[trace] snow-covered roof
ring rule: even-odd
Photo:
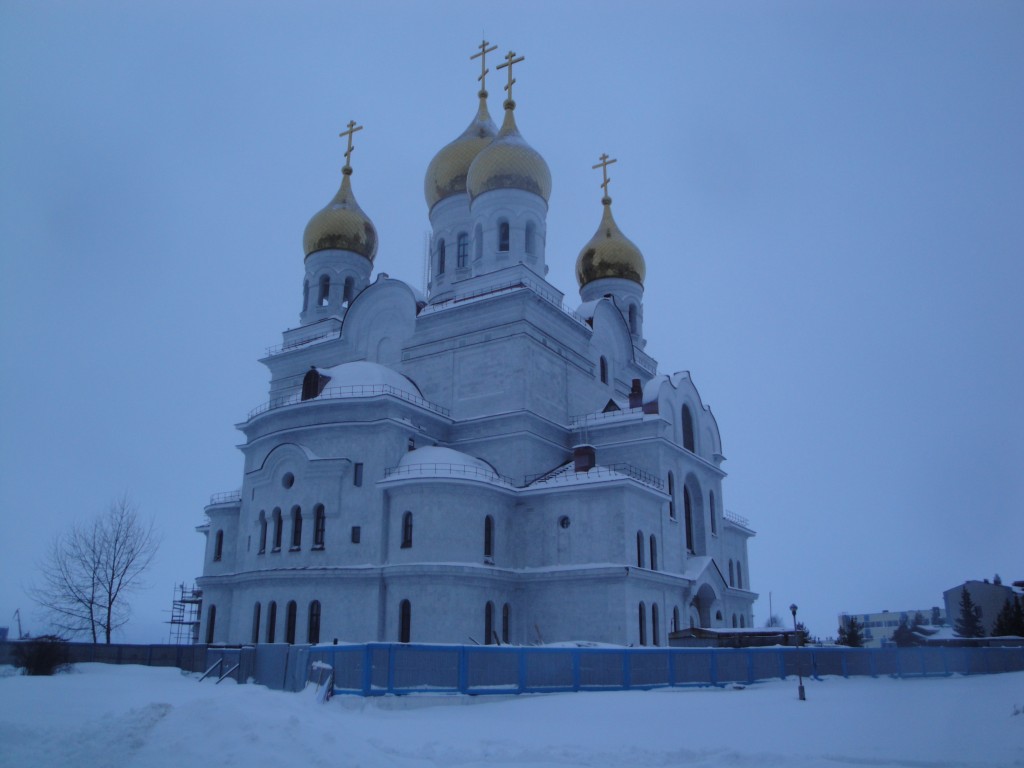
[[[486,462],[461,452],[448,448],[436,446],[428,446],[415,449],[406,453],[399,462],[399,466],[405,467],[425,464],[430,465],[445,465],[462,466],[480,470],[487,473],[494,473],[493,468]]]
[[[422,398],[422,394],[413,382],[403,375],[385,366],[376,363],[365,361],[357,361],[326,368],[317,368],[320,374],[329,378],[326,387],[331,388],[368,386],[373,387],[387,386],[416,398]]]

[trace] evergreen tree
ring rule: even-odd
[[[1015,630],[1014,634],[1018,636],[1024,637],[1024,598],[1015,598],[1014,617],[1014,621],[1013,626]]]
[[[965,586],[961,591],[960,608],[960,615],[955,624],[955,631],[958,636],[968,638],[985,637],[985,631],[981,621],[982,612],[980,607],[975,605],[968,591]]]
[[[850,647],[863,647],[863,636],[861,630],[861,626],[855,616],[849,616],[846,621],[841,622],[838,631],[837,644],[844,645]]]
[[[919,641],[917,636],[904,617],[900,622],[899,627],[894,631],[892,639],[898,647],[908,647],[918,645]],[[918,624],[915,617],[914,627],[916,628]]]
[[[1014,609],[1009,598],[1007,598],[1002,608],[997,616],[993,629],[993,636],[1004,636],[1013,635],[1015,627],[1014,616]]]

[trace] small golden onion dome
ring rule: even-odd
[[[440,150],[428,166],[424,182],[424,194],[429,209],[439,201],[453,195],[467,192],[467,176],[470,165],[480,152],[493,140],[497,133],[497,128],[490,116],[487,107],[487,92],[482,90],[479,94],[480,101],[478,111],[474,119],[460,136]]]
[[[342,170],[343,178],[339,190],[330,203],[311,218],[304,231],[303,243],[306,257],[317,251],[328,249],[347,250],[363,256],[372,262],[377,251],[377,232],[372,222],[358,205],[352,192],[350,179],[352,170],[347,164]]]
[[[519,132],[514,119],[514,102],[506,101],[505,117],[501,128],[497,135],[475,158],[469,168],[467,184],[470,197],[474,198],[487,191],[498,189],[520,189],[537,194],[547,202],[551,192],[551,176],[547,163],[539,153],[527,144]]]
[[[610,197],[605,197],[602,201],[604,208],[601,221],[596,233],[580,252],[576,264],[576,275],[580,287],[598,279],[611,277],[628,279],[643,285],[646,271],[645,262],[639,248],[621,233],[612,215]]]

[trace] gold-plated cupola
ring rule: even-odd
[[[603,210],[601,222],[595,234],[580,252],[576,264],[576,272],[578,283],[581,287],[595,280],[609,277],[629,279],[643,286],[646,270],[644,258],[638,247],[621,232],[612,215],[611,206],[612,201],[608,193],[609,180],[606,168],[617,161],[603,154],[594,169],[601,168],[603,176],[602,186],[604,193],[602,200]]]
[[[345,164],[342,170],[343,177],[340,188],[328,205],[313,216],[305,228],[303,242],[306,257],[317,251],[331,249],[350,251],[363,256],[372,262],[376,254],[378,240],[376,230],[372,222],[359,206],[352,191],[351,182],[352,169],[350,163],[353,150],[352,135],[363,128],[350,120],[347,131],[342,132],[340,136],[347,137],[348,145],[345,155]]]

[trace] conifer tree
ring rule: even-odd
[[[844,645],[850,647],[863,647],[863,636],[861,632],[861,626],[855,616],[849,616],[847,620],[841,623],[838,632],[837,644]]]
[[[1006,636],[1014,634],[1014,609],[1009,598],[1007,597],[1002,608],[997,616],[993,629],[993,636]]]
[[[955,631],[958,636],[968,638],[985,637],[985,631],[981,621],[982,612],[980,607],[974,604],[968,591],[965,586],[961,591],[960,608],[960,615],[955,624]]]

